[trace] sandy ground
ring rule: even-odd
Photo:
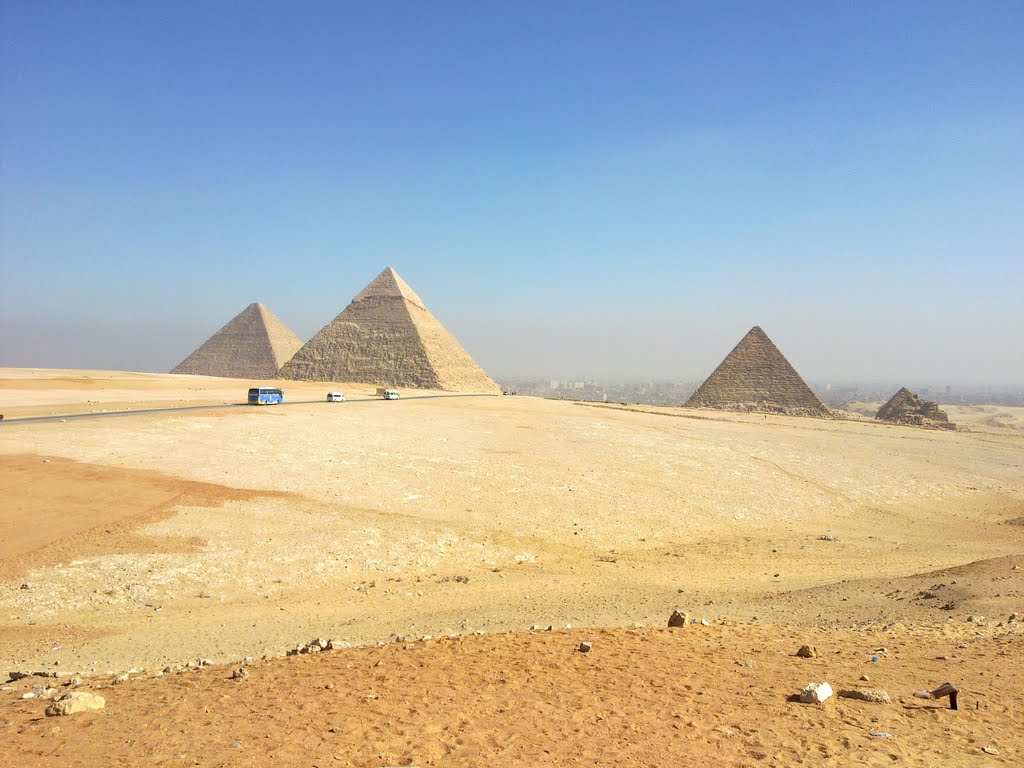
[[[368,386],[285,383],[286,397],[308,404],[0,425],[0,669],[83,671],[93,687],[132,667],[145,679],[111,688],[105,712],[55,720],[40,718],[44,702],[18,698],[40,681],[12,683],[0,699],[0,762],[6,749],[23,764],[96,764],[95,745],[109,744],[116,764],[286,765],[491,764],[682,764],[712,754],[724,764],[823,762],[831,764],[929,763],[938,754],[995,762],[1021,759],[1021,624],[1007,617],[1024,609],[1024,434],[1005,426],[948,433],[858,421],[827,421],[668,409],[601,407],[523,398],[371,399]],[[14,416],[152,407],[154,403],[238,402],[249,383],[144,374],[0,371],[0,412]],[[816,709],[785,700],[817,677],[846,688],[877,668],[896,705],[840,700]],[[975,714],[945,712],[908,694],[950,679],[971,693]],[[152,678],[152,671],[203,657],[224,664],[266,655],[246,681],[225,681],[229,667]],[[362,647],[285,660],[282,653],[316,636]],[[675,607],[711,624],[672,632],[660,628]],[[825,661],[790,658],[796,647],[811,640],[830,649]],[[358,398],[340,405],[318,402],[330,388]],[[460,635],[407,646],[393,638]],[[875,646],[887,646],[884,662],[864,661]],[[575,653],[577,642],[596,636],[591,654]],[[530,625],[583,628],[530,634]],[[875,719],[894,739],[871,739]]]

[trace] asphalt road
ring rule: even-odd
[[[12,418],[0,419],[0,426],[7,425],[88,419],[145,415],[225,409],[233,409],[253,407],[278,408],[296,405],[321,404],[338,408],[357,403],[400,402],[408,400],[462,397],[497,397],[498,395],[478,393],[472,394],[455,393],[451,394],[403,395],[398,401],[386,401],[382,398],[359,398],[347,400],[343,403],[330,403],[325,400],[287,401],[275,406],[251,406],[246,403],[238,403],[197,406],[187,406],[153,409],[114,411]]]

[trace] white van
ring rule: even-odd
[[[339,392],[328,392],[327,395],[327,402],[345,402],[345,398],[343,394]]]
[[[400,396],[398,391],[393,389],[386,389],[383,394],[383,398],[386,400],[399,400]]]

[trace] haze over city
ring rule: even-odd
[[[77,6],[4,2],[0,15],[0,365],[167,371],[251,301],[264,302],[304,340],[329,321],[385,266],[393,265],[492,376],[661,377],[701,380],[753,324],[762,325],[808,380],[882,380],[964,385],[1024,383],[1023,157],[1024,9],[1017,3],[857,5],[530,3],[484,9],[475,3],[351,4],[169,6],[160,10],[118,3]]]

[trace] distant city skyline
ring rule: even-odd
[[[753,325],[761,325],[805,379],[1001,386],[1024,383],[1024,46],[1024,4],[1004,2],[905,2],[896,4],[524,2],[512,5],[310,2],[294,8],[270,4],[149,7],[128,2],[87,5],[5,2],[0,11],[0,366],[169,371],[249,303],[262,302],[305,341],[331,320],[383,267],[393,266],[490,375],[703,379]]]

